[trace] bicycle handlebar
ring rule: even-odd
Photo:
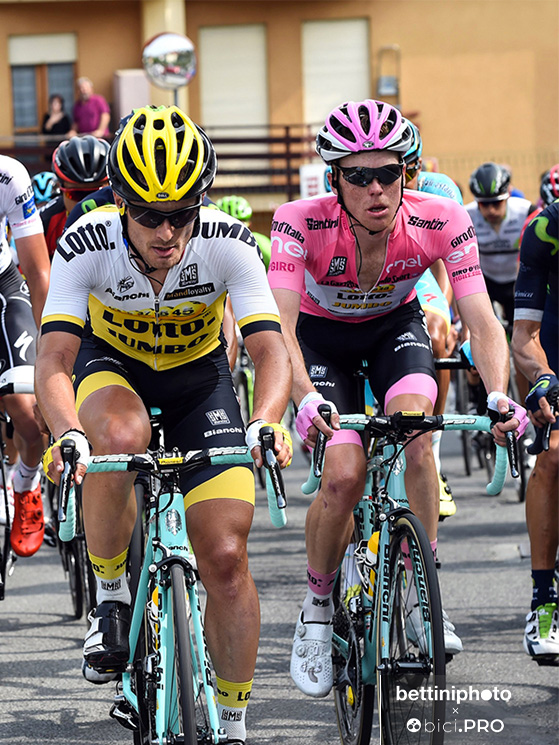
[[[175,451],[161,455],[150,454],[152,453],[103,455],[91,457],[87,469],[87,473],[92,473],[124,471],[128,472],[143,471],[157,475],[194,470],[212,465],[252,464],[253,460],[247,446],[214,448],[184,452]],[[260,430],[266,440],[262,447],[267,476],[268,507],[272,524],[276,527],[282,527],[287,523],[286,512],[287,504],[283,479],[273,451],[273,439],[270,447],[267,429],[271,430],[273,437],[273,429],[264,427]],[[72,459],[75,453],[75,443],[70,437],[61,442],[61,451],[65,466],[59,486],[59,513],[58,517],[61,529],[59,533],[62,540],[67,541],[73,539],[74,513],[74,502],[70,495],[72,486],[72,476],[75,469]]]
[[[437,415],[429,416],[419,412],[397,412],[393,415],[381,416],[371,416],[362,414],[348,415],[340,415],[340,429],[352,429],[356,431],[368,431],[373,437],[392,436],[392,441],[403,444],[407,436],[415,431],[456,430],[473,430],[490,432],[493,425],[488,417],[482,416],[456,415]],[[490,484],[486,488],[487,494],[496,495],[501,492],[506,478],[508,459],[507,448],[496,444],[496,460],[494,476]],[[301,489],[304,494],[312,494],[319,487],[322,470],[322,463],[319,468],[320,474],[316,475],[317,470],[313,461],[307,481],[302,485]],[[326,440],[325,434],[319,433],[318,440]]]

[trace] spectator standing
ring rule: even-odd
[[[86,77],[80,77],[77,81],[78,99],[74,105],[73,110],[73,120],[72,127],[68,135],[70,137],[80,134],[80,135],[91,134],[97,137],[104,137],[109,135],[110,108],[109,105],[103,96],[94,93],[94,89],[92,81]]]
[[[71,125],[70,118],[64,108],[64,98],[59,94],[52,94],[49,99],[48,111],[44,115],[41,132],[46,135],[65,135],[69,132]]]

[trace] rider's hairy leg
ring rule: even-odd
[[[148,414],[140,398],[131,390],[122,386],[110,385],[95,391],[85,398],[79,409],[80,420],[96,455],[115,453],[144,453],[150,440],[150,427]],[[104,474],[91,474],[84,480],[84,518],[88,547],[93,555],[104,558],[113,558],[128,548],[136,516],[136,505],[133,491],[134,473],[109,473]]]
[[[526,518],[531,547],[531,559],[532,569],[539,570],[554,568],[558,546],[559,520],[558,478],[559,460],[559,430],[555,430],[551,432],[549,451],[539,455],[527,485],[526,494]]]
[[[201,580],[207,592],[205,629],[209,650],[216,674],[224,680],[243,682],[252,680],[256,661],[260,627],[260,614],[258,596],[248,565],[247,540],[253,517],[253,504],[235,499],[211,499],[193,504],[187,510],[188,533],[196,556]]]
[[[353,509],[363,494],[365,483],[365,455],[362,447],[354,443],[327,446],[321,488],[307,512],[306,525],[306,543],[309,566],[316,571],[326,574],[336,570],[342,559],[353,529]]]

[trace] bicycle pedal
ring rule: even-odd
[[[122,699],[113,704],[108,714],[125,728],[132,731],[138,731],[139,729],[138,714],[128,701],[122,697]],[[115,698],[121,698],[120,696]]]

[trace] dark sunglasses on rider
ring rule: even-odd
[[[502,199],[489,199],[483,200],[477,200],[478,204],[483,207],[488,206],[498,207],[504,200]]]
[[[154,229],[158,227],[167,219],[171,226],[176,229],[182,228],[195,220],[199,213],[202,202],[171,212],[165,212],[126,203],[126,207],[131,218],[142,226],[150,229]]]
[[[348,167],[336,166],[341,172],[345,181],[355,186],[364,187],[368,186],[375,178],[381,185],[386,186],[392,184],[402,175],[403,164],[399,163],[397,164],[390,164],[378,168],[358,167]]]
[[[421,166],[418,160],[415,164],[406,166],[406,172],[405,176],[406,180],[406,183],[408,183],[414,179],[421,167]]]

